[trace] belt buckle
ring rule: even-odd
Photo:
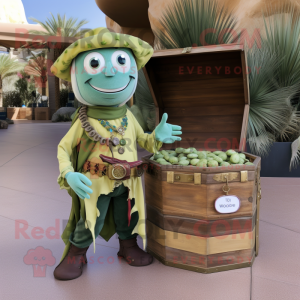
[[[119,180],[123,179],[126,175],[126,168],[121,164],[114,164],[112,170],[112,177],[117,180]]]

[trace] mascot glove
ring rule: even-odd
[[[76,172],[68,172],[65,176],[65,178],[67,181],[69,185],[74,191],[81,199],[90,199],[90,195],[87,194],[89,193],[93,193],[93,190],[87,186],[91,186],[92,184],[91,180],[89,179],[84,175],[80,173]]]
[[[177,136],[182,134],[180,126],[170,124],[166,123],[166,122],[168,118],[168,114],[164,113],[161,120],[160,124],[156,127],[155,132],[155,139],[158,141],[169,144],[173,143],[176,141],[181,141],[181,138]]]

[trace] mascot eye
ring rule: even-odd
[[[90,65],[91,67],[95,69],[99,67],[100,66],[100,62],[99,59],[97,59],[93,58],[92,60],[91,58]]]
[[[117,59],[117,60],[120,65],[124,65],[126,63],[126,59],[124,55],[119,55]]]
[[[121,50],[118,50],[114,52],[111,57],[111,62],[117,73],[126,73],[130,71],[131,65],[131,60],[129,56],[126,52]]]
[[[92,52],[87,55],[86,56],[84,60],[84,69],[88,74],[95,75],[99,73],[105,69],[105,60],[103,56],[98,52]]]

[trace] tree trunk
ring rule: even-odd
[[[57,111],[61,106],[60,103],[60,87],[59,78],[57,77],[55,77],[55,106]]]
[[[46,94],[46,87],[44,85],[42,88],[42,96],[45,96]]]
[[[0,77],[0,107],[3,107],[3,90],[2,86],[3,84],[1,74]]]

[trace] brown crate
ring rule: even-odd
[[[49,120],[50,118],[50,108],[48,107],[36,107],[35,110],[35,120]]]
[[[244,152],[249,110],[249,95],[246,57],[242,45],[223,45],[212,47],[200,47],[192,48],[190,53],[182,53],[183,49],[157,50],[144,69],[145,75],[156,106],[157,125],[164,112],[168,113],[168,123],[182,126],[182,141],[175,144],[164,144],[163,149],[195,147],[200,150],[216,150],[235,149],[246,154],[247,158],[255,164],[252,166],[238,166],[207,168],[161,165],[151,160],[149,155],[142,159],[149,164],[145,176],[145,198],[147,206],[147,226],[148,250],[166,265],[207,273],[250,266],[254,259],[253,253],[258,254],[258,242],[260,187],[260,158]],[[217,198],[225,195],[222,189],[225,183],[219,179],[226,173],[233,177],[229,180],[230,194],[240,198],[240,209],[234,213],[224,214],[217,212],[214,205]],[[187,257],[189,260],[175,262],[171,259],[174,255]],[[202,261],[193,266],[189,259],[193,257]],[[232,71],[226,74],[226,67]],[[233,262],[228,260],[230,256],[234,258]],[[244,261],[237,261],[240,256]],[[221,68],[218,72],[215,67]]]

